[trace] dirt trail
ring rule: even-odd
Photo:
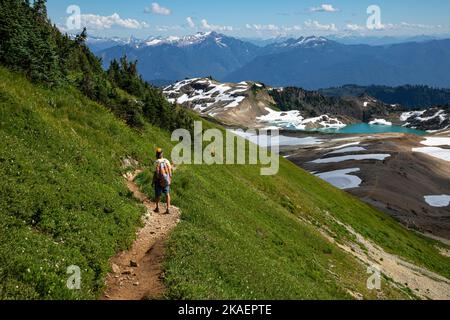
[[[180,210],[172,206],[170,215],[158,214],[154,213],[155,204],[148,199],[145,194],[141,193],[137,185],[133,182],[135,177],[142,171],[138,170],[125,176],[129,190],[133,192],[135,198],[142,202],[147,209],[147,213],[143,219],[144,227],[137,232],[137,237],[131,249],[120,253],[111,260],[113,272],[108,275],[106,279],[106,289],[101,300],[129,300],[158,299],[162,298],[165,292],[165,287],[163,281],[163,273],[161,265],[165,254],[165,246],[168,235],[180,221]],[[161,212],[165,212],[166,208],[164,204],[161,208]]]
[[[442,300],[446,300],[450,299],[450,280],[426,269],[415,265],[406,261],[398,256],[388,253],[380,247],[357,232],[352,228],[344,224],[329,214],[327,216],[336,223],[342,226],[356,238],[356,242],[343,244],[335,242],[329,231],[325,229],[321,230],[323,235],[330,241],[337,244],[340,248],[356,257],[366,265],[378,267],[381,272],[398,284],[409,288],[419,297],[423,299]]]

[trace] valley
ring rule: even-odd
[[[286,146],[282,148],[284,156],[289,160],[340,189],[344,189],[355,196],[389,214],[411,229],[450,240],[450,211],[448,205],[439,205],[450,193],[450,148],[447,140],[433,137],[423,137],[398,133],[387,133],[370,135],[321,135],[319,144],[298,146]],[[437,196],[437,205],[426,200]],[[429,149],[428,145],[436,145],[435,149]],[[299,133],[291,135],[297,137]]]
[[[165,88],[164,93],[170,102],[179,104],[197,112],[206,119],[213,119],[225,125],[236,134],[241,135],[253,142],[258,144],[258,137],[236,131],[236,129],[281,129],[280,146],[283,155],[290,161],[338,188],[343,189],[367,203],[374,206],[395,218],[407,227],[426,234],[450,240],[450,212],[447,199],[450,194],[450,150],[448,130],[450,124],[449,107],[436,107],[420,111],[410,111],[398,104],[388,104],[367,95],[337,98],[324,96],[318,92],[291,87],[287,88],[273,88],[257,82],[221,83],[210,78],[195,78],[182,81]]]

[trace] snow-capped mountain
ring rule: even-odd
[[[269,47],[273,50],[268,55],[266,49],[265,54],[260,55],[244,66],[226,76],[222,81],[237,82],[247,79],[254,79],[273,86],[295,86],[313,90],[322,88],[342,86],[348,84],[354,84],[366,86],[375,85],[397,86],[406,84],[417,85],[427,85],[437,87],[447,87],[450,82],[450,55],[450,40],[440,40],[425,42],[414,42],[383,46],[355,45],[345,45],[329,40],[319,42],[315,39],[299,41],[299,46],[294,40]],[[278,47],[284,45],[285,49]]]
[[[182,37],[171,36],[167,37],[151,37],[142,43],[143,46],[150,46],[171,45],[179,47],[185,47],[190,46],[197,45],[210,40],[214,42],[219,46],[224,47],[228,46],[223,41],[223,39],[228,38],[220,34],[213,32],[201,32],[196,34]]]
[[[265,50],[272,51],[278,49],[282,49],[305,48],[312,48],[324,46],[333,42],[323,37],[310,36],[312,37],[301,37],[297,39],[290,38],[282,42],[278,42],[267,46]]]
[[[229,83],[223,83],[207,78],[194,78],[181,81],[167,87],[163,91],[169,102],[176,103],[193,110],[204,116],[211,117],[227,125],[236,125],[248,127],[257,127],[257,118],[268,113],[266,109],[273,101],[269,95],[263,90],[257,90],[264,88],[263,84],[253,82]]]
[[[195,111],[205,117],[210,117],[226,125],[253,128],[260,128],[275,127],[286,130],[309,130],[325,128],[340,128],[350,124],[362,122],[377,125],[402,125],[406,127],[426,131],[441,131],[450,128],[450,109],[446,107],[437,107],[421,111],[404,112],[405,108],[397,104],[387,104],[366,94],[356,97],[327,97],[316,91],[309,91],[294,87],[282,88],[273,88],[261,83],[249,81],[243,81],[239,83],[222,83],[210,78],[194,78],[181,81],[164,88],[163,92],[170,103],[175,103]]]
[[[288,130],[305,130],[321,128],[338,128],[346,125],[343,121],[357,121],[347,116],[334,116],[331,108],[324,110],[324,113],[315,113],[310,111],[310,98],[304,97],[300,99],[306,104],[298,110],[278,111],[272,107],[278,104],[276,97],[285,91],[279,88],[270,88],[261,83],[246,81],[238,83],[221,83],[210,78],[195,78],[181,81],[165,88],[164,92],[169,102],[176,103],[193,110],[204,116],[213,118],[227,125],[255,128],[275,127]],[[354,106],[349,102],[347,106]],[[314,95],[317,93],[308,93]]]
[[[138,66],[140,72],[146,80],[151,81],[156,79],[177,80],[188,78],[203,77],[212,75],[216,78],[222,78],[230,72],[243,66],[257,56],[261,48],[255,45],[214,32],[208,32],[184,37],[152,37],[134,46],[126,45],[118,46],[101,51],[98,55],[102,58],[106,67],[112,59],[117,59],[126,54],[130,59],[139,61]]]
[[[406,84],[417,85],[427,85],[435,87],[447,87],[450,82],[450,75],[447,71],[450,67],[450,40],[439,40],[403,43],[379,46],[361,45],[347,45],[322,37],[315,36],[285,39],[262,47],[215,32],[209,32],[181,37],[151,37],[143,41],[130,41],[108,48],[97,53],[103,60],[106,67],[112,59],[117,59],[126,54],[129,58],[138,60],[138,69],[147,81],[160,80],[175,81],[187,78],[204,77],[211,76],[224,82],[239,82],[249,80],[260,81],[272,86],[295,86],[313,90],[330,87],[338,87],[349,84],[355,84],[364,86],[375,85],[397,86]]]
[[[142,41],[141,39],[136,38],[132,36],[127,38],[115,37],[108,38],[102,37],[88,36],[86,43],[89,47],[94,53],[111,48],[117,46],[130,46],[134,47],[139,46]]]

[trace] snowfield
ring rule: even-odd
[[[276,126],[281,128],[297,130],[305,130],[315,128],[334,128],[338,129],[347,126],[336,118],[332,118],[326,115],[321,116],[312,118],[305,118],[301,115],[300,111],[295,110],[293,111],[281,112],[275,111],[269,108],[265,108],[268,114],[257,118],[260,123],[264,123]]]
[[[400,116],[400,119],[403,123],[412,117],[419,117],[425,113],[425,110],[421,111],[405,112]]]
[[[323,143],[323,141],[317,138],[313,137],[308,137],[302,138],[279,135],[278,138],[271,137],[270,140],[267,135],[258,135],[244,131],[240,130],[228,130],[232,133],[236,135],[244,138],[255,144],[256,144],[262,147],[274,146],[278,145],[279,146],[299,146],[318,145]]]
[[[194,78],[181,81],[165,88],[163,92],[169,102],[179,104],[205,115],[220,119],[225,117],[229,114],[233,114],[235,121],[239,111],[233,111],[233,109],[240,107],[244,101],[249,101],[242,113],[252,114],[253,119],[243,119],[246,124],[255,120],[255,126],[276,127],[280,129],[295,130],[309,130],[326,128],[337,129],[347,126],[338,119],[326,115],[310,118],[306,118],[298,111],[293,111],[281,112],[273,110],[271,108],[258,105],[252,100],[252,91],[256,88],[263,88],[264,84],[246,81],[235,84],[231,83],[221,83],[208,78]],[[252,113],[249,108],[254,108],[254,112]]]
[[[439,117],[441,122],[442,122],[446,119],[445,118],[446,115],[444,110],[440,110],[438,111],[434,114],[430,116],[426,117],[422,117],[426,112],[428,110],[422,110],[424,111],[420,111],[406,112],[401,115],[400,118],[401,121],[407,121],[411,119],[411,118],[415,118],[415,120],[418,120],[423,122],[431,120],[436,118]]]
[[[329,148],[327,149],[332,150],[341,149],[347,147],[360,145],[361,142],[353,142],[345,144],[335,147]],[[331,140],[334,141],[343,141],[340,139],[334,139],[336,140]],[[346,138],[345,140],[347,140]]]
[[[446,207],[450,205],[450,195],[433,195],[429,196],[426,196],[424,197],[427,204],[433,207],[437,207],[439,208]]]
[[[371,125],[379,125],[392,126],[392,122],[390,122],[384,119],[375,119],[372,121],[368,123]]]
[[[428,146],[450,146],[450,137],[427,137],[426,140],[421,142],[421,144]]]
[[[200,113],[203,113],[214,117],[217,113],[238,107],[246,98],[245,92],[251,89],[251,84],[244,82],[232,87],[231,85],[219,83],[207,78],[195,78],[181,81],[165,88],[163,91],[169,102],[187,106]]]
[[[413,148],[412,151],[429,155],[429,156],[437,158],[445,161],[450,162],[450,149],[444,149],[437,146],[450,146],[450,137],[428,137],[420,144],[428,146],[426,147]]]
[[[328,153],[327,154],[327,155],[334,154],[340,154],[353,152],[357,152],[366,151],[367,149],[363,147],[345,147],[347,148],[338,149],[332,152]]]
[[[313,161],[311,161],[311,163],[322,164],[333,163],[337,163],[352,160],[356,161],[369,160],[376,160],[383,161],[391,156],[390,154],[367,154],[365,155],[351,155],[336,157],[318,159]]]
[[[406,122],[403,126],[412,128],[416,128],[420,127],[424,128],[431,133],[440,131],[445,130],[448,125],[450,116],[449,112],[442,109],[432,108],[431,109],[420,111],[404,112],[400,117],[400,121]]]
[[[413,152],[422,153],[432,157],[440,159],[445,161],[450,162],[450,149],[445,149],[437,147],[422,147],[418,148],[413,148],[412,150]]]
[[[361,170],[358,168],[354,168],[350,169],[346,169],[340,170],[316,174],[316,176],[326,181],[332,185],[338,188],[343,190],[355,188],[359,187],[363,181],[359,177],[349,174],[352,173],[358,172]]]

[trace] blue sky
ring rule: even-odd
[[[145,38],[151,36],[184,35],[202,31],[215,31],[234,36],[267,38],[282,35],[337,35],[352,34],[366,36],[383,36],[387,35],[406,36],[429,34],[450,34],[450,1],[434,0],[421,1],[391,0],[368,1],[364,0],[319,1],[299,0],[226,0],[222,1],[200,0],[161,0],[156,2],[140,0],[48,0],[48,11],[51,18],[62,30],[67,30],[68,7],[73,4],[79,7],[81,15],[81,25],[87,27],[90,34],[100,36],[118,36],[123,37],[133,35],[140,38]],[[368,6],[376,4],[380,9],[380,20],[376,20],[376,27],[371,30],[367,28],[368,12]]]

